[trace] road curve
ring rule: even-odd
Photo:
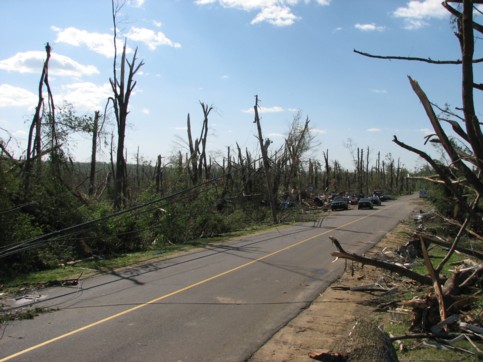
[[[414,196],[406,196],[370,210],[351,209],[347,211],[334,212],[317,228],[311,223],[280,228],[220,244],[214,244],[185,255],[84,280],[78,287],[44,289],[33,307],[51,308],[52,312],[44,313],[32,320],[14,321],[0,325],[0,361],[245,361],[277,331],[309,304],[340,275],[344,266],[343,260],[334,263],[330,253],[335,250],[327,236],[336,236],[347,251],[361,253],[370,248],[414,210]]]

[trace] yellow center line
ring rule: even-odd
[[[382,209],[362,217],[344,224],[334,229],[329,230],[299,241],[283,248],[270,253],[246,263],[210,277],[161,296],[105,318],[79,328],[43,342],[8,356],[0,360],[0,362],[4,362],[27,353],[41,348],[48,345],[96,326],[133,312],[147,306],[158,302],[216,279],[241,269],[280,253],[288,250],[309,241],[339,229],[360,221],[373,215],[383,211]]]

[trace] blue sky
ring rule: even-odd
[[[190,114],[194,136],[198,138],[203,114],[199,102],[214,106],[209,123],[208,150],[214,155],[226,154],[227,147],[239,145],[255,154],[259,153],[252,111],[256,94],[260,99],[262,128],[265,136],[273,140],[272,151],[281,144],[297,111],[309,119],[317,144],[307,156],[322,160],[322,152],[328,149],[330,160],[337,159],[345,167],[352,168],[352,154],[347,144],[371,150],[371,163],[375,163],[376,153],[380,151],[382,158],[388,153],[411,169],[424,164],[417,157],[391,143],[393,135],[413,146],[422,147],[430,125],[419,102],[408,82],[408,75],[417,80],[433,102],[443,106],[447,102],[452,108],[460,106],[460,66],[370,59],[354,53],[354,49],[375,54],[421,57],[444,60],[460,59],[459,47],[448,14],[437,0],[138,0],[126,2],[118,17],[118,36],[121,41],[126,38],[130,53],[137,47],[139,59],[145,63],[136,77],[137,83],[131,102],[126,142],[128,160],[132,161],[138,148],[145,161],[154,160],[159,153],[166,158],[183,148],[186,141],[186,117]],[[64,101],[71,103],[78,114],[93,115],[95,110],[103,110],[110,93],[109,79],[112,75],[113,54],[111,0],[1,0],[0,95],[0,136],[17,156],[22,155],[37,96],[37,89],[45,54],[44,45],[49,42],[53,50],[49,77],[56,105],[61,107]],[[88,137],[79,137],[69,143],[70,151],[77,161],[89,161],[90,147]],[[107,148],[103,148],[103,158],[108,159]]]

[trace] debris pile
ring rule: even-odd
[[[338,286],[334,288],[356,292],[382,293],[381,296],[394,295],[400,299],[381,304],[376,310],[387,311],[392,321],[399,324],[403,320],[410,321],[408,330],[403,336],[389,336],[402,352],[406,347],[404,340],[412,339],[421,341],[420,345],[441,349],[450,349],[470,354],[478,358],[483,357],[483,313],[482,309],[483,271],[483,253],[475,248],[465,248],[460,245],[462,231],[452,240],[441,238],[420,224],[405,244],[393,249],[385,248],[373,258],[346,252],[339,241],[335,237],[330,237],[337,250],[331,254],[337,258],[341,258],[365,265],[370,265],[392,272],[388,277],[380,277],[376,282],[355,287]],[[404,291],[416,290],[415,297],[404,301]],[[461,340],[468,341],[470,348],[462,348],[456,345]],[[471,237],[476,239],[474,245],[481,245],[482,237],[473,233]],[[461,255],[458,262],[450,262],[450,257],[455,254]],[[430,255],[430,251],[443,252],[443,257]],[[413,271],[416,266],[425,268],[424,272]],[[429,215],[421,211],[420,215]],[[431,219],[435,215],[431,211]]]

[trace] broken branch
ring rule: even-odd
[[[340,243],[337,239],[332,236],[328,238],[330,238],[339,251],[340,252],[334,252],[330,255],[337,257],[355,261],[361,263],[365,265],[369,265],[394,272],[400,275],[405,276],[409,278],[418,282],[423,285],[432,285],[432,279],[426,276],[417,273],[413,271],[397,265],[373,259],[368,258],[351,253],[345,252]]]

